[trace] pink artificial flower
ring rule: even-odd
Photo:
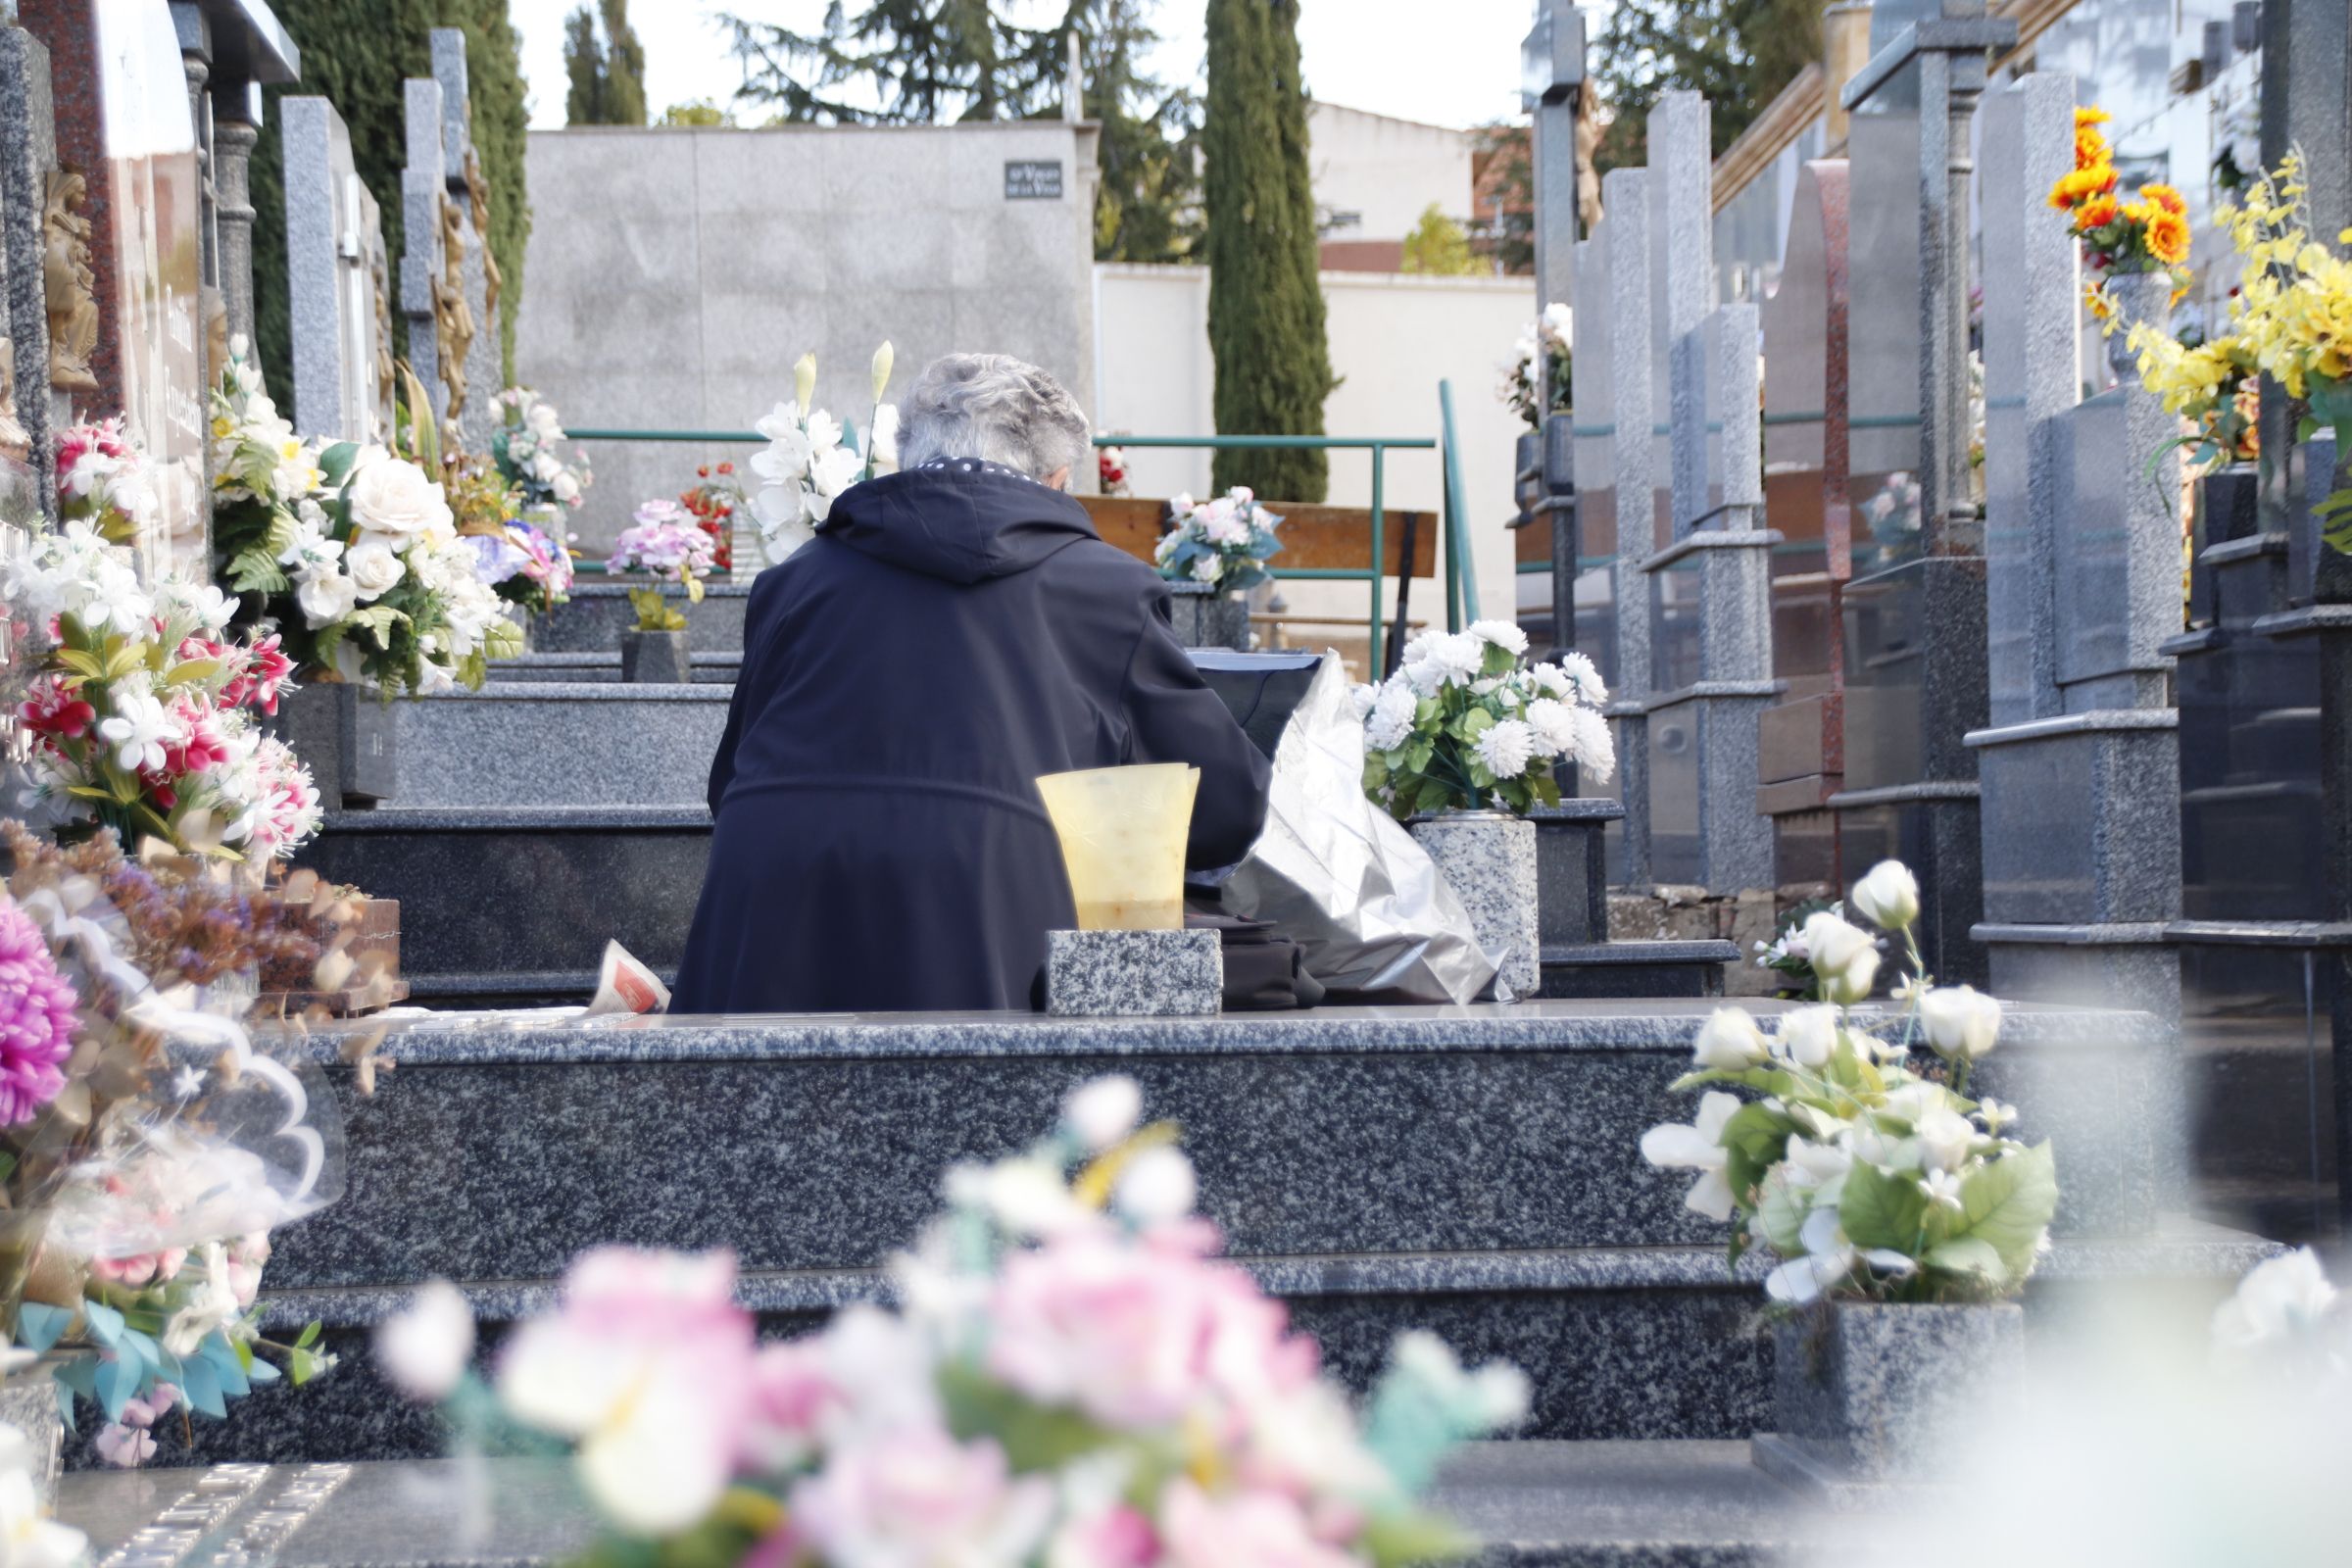
[[[119,1421],[103,1427],[94,1440],[94,1446],[100,1458],[109,1465],[125,1469],[138,1467],[157,1452],[156,1440],[144,1427]]]
[[[239,652],[232,675],[221,691],[220,704],[227,709],[250,706],[267,714],[275,714],[281,690],[294,671],[292,662],[280,649],[280,636],[274,633]]]
[[[883,1433],[832,1452],[823,1470],[795,1484],[788,1506],[799,1531],[823,1561],[840,1564],[964,1562],[986,1564],[1026,1562],[1049,1528],[1054,1508],[1054,1485],[1043,1476],[1012,1477],[1003,1450],[991,1438],[960,1445],[943,1429],[925,1424]]]
[[[271,1254],[271,1247],[267,1232],[256,1232],[233,1241],[226,1248],[227,1267],[232,1296],[240,1309],[249,1308],[256,1298],[264,1268]]]
[[[1160,1542],[1150,1521],[1138,1510],[1124,1502],[1115,1502],[1098,1512],[1069,1519],[1055,1535],[1046,1555],[1053,1568],[1152,1568],[1160,1561]]]
[[[153,1284],[168,1283],[176,1277],[185,1263],[188,1249],[180,1247],[110,1257],[94,1257],[89,1260],[91,1274],[98,1279],[137,1289]]]
[[[178,739],[165,743],[166,772],[176,778],[205,772],[229,760],[230,752],[226,736],[222,733],[217,712],[208,703],[184,696],[171,709],[171,715],[176,722],[180,732]]]
[[[746,1440],[745,1468],[772,1473],[795,1467],[818,1448],[825,1426],[849,1408],[850,1397],[829,1373],[826,1342],[819,1337],[761,1347],[754,1362],[751,1417]]]
[[[74,691],[66,687],[60,677],[52,674],[35,683],[20,710],[24,726],[32,733],[56,739],[77,739],[86,735],[95,719],[95,709]]]
[[[63,1065],[71,1054],[78,998],[70,983],[60,975],[41,932],[15,903],[0,893],[0,1126],[12,1126],[28,1120],[66,1087]]]
[[[1297,1500],[1279,1492],[1243,1491],[1212,1497],[1189,1478],[1180,1476],[1168,1484],[1161,1494],[1160,1528],[1170,1568],[1361,1568],[1358,1557],[1317,1537]]]
[[[717,1501],[735,1471],[750,1414],[754,1338],[752,1318],[733,1301],[734,1258],[723,1250],[694,1255],[607,1247],[582,1254],[567,1272],[561,1310],[523,1325],[508,1342],[498,1372],[499,1395],[511,1412],[526,1424],[578,1441],[581,1477],[598,1505],[626,1531],[651,1536],[672,1534],[701,1520]]]

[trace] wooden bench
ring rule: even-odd
[[[1267,502],[1267,509],[1283,519],[1277,531],[1285,549],[1268,565],[1278,578],[1288,569],[1365,569],[1370,564],[1371,514],[1368,508]],[[1091,496],[1078,496],[1104,540],[1150,564],[1161,533],[1160,520],[1167,503],[1156,499]],[[1435,576],[1439,521],[1435,512],[1394,509],[1383,512],[1384,551],[1383,576],[1396,577],[1404,564],[1403,547],[1407,518],[1414,520],[1410,576],[1424,578]]]

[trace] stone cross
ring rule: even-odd
[[[382,247],[379,207],[355,171],[348,129],[325,98],[296,97],[280,100],[293,377],[292,422],[299,434],[332,440],[375,440],[386,416],[379,395],[386,367],[379,365],[373,261]]]
[[[487,241],[487,189],[470,133],[470,101],[464,31],[454,27],[435,27],[430,32],[432,71],[442,90],[445,173],[456,218],[450,224],[451,242],[463,245],[456,270],[474,330],[466,355],[466,399],[458,418],[466,450],[487,454],[496,420],[493,400],[504,384],[498,299],[500,285]]]
[[[456,354],[459,384],[464,382],[463,352],[454,329],[462,298],[453,300],[448,289],[443,213],[448,197],[442,120],[442,85],[437,79],[410,78],[405,82],[406,160],[402,174],[404,252],[400,265],[399,306],[406,327],[406,359],[429,396],[437,420],[451,417],[451,397],[445,354]]]

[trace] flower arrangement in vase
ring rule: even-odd
[[[1235,486],[1224,495],[1199,504],[1188,494],[1180,494],[1169,503],[1170,528],[1156,543],[1153,558],[1162,577],[1174,583],[1204,585],[1219,592],[1245,591],[1272,578],[1266,563],[1284,548],[1275,532],[1283,519],[1262,506],[1248,486]]]
[[[755,427],[770,445],[751,459],[751,467],[765,481],[751,505],[769,563],[781,563],[814,535],[827,519],[834,500],[849,486],[871,477],[896,462],[898,416],[895,406],[882,402],[895,363],[894,347],[886,340],[871,359],[872,405],[865,457],[847,441],[840,421],[812,404],[817,368],[814,354],[805,354],[795,365],[795,402],[778,404]]]
[[[713,563],[715,571],[731,574],[735,566],[735,536],[738,525],[749,515],[750,504],[731,462],[698,466],[697,483],[679,494],[678,502],[713,541]]]
[[[504,601],[530,615],[541,615],[567,602],[574,564],[563,538],[559,510],[540,507],[554,532],[525,518],[523,488],[508,479],[492,461],[461,454],[446,464],[443,484],[460,538],[474,553],[476,575]]]
[[[1217,1258],[1217,1230],[1194,1212],[1196,1177],[1167,1124],[1139,1127],[1141,1095],[1132,1080],[1108,1077],[1073,1092],[1055,1131],[1020,1152],[949,1172],[950,1210],[896,1266],[899,1307],[850,1306],[817,1335],[764,1346],[732,1297],[733,1258],[600,1250],[573,1263],[560,1309],[514,1332],[490,1390],[467,1373],[473,1326],[462,1296],[436,1285],[378,1335],[378,1361],[396,1385],[442,1405],[468,1449],[574,1443],[578,1477],[610,1530],[597,1557],[787,1568],[861,1568],[876,1563],[1391,1566],[1458,1556],[1473,1544],[1416,1502],[1448,1448],[1525,1415],[1527,1380],[1503,1365],[1466,1372],[1434,1335],[1406,1334],[1362,1416],[1321,1372],[1316,1348],[1243,1270]]]
[[[593,478],[587,453],[576,446],[565,452],[568,440],[556,408],[528,387],[506,387],[491,399],[501,422],[491,439],[491,457],[501,474],[518,491],[523,508],[554,506],[575,510],[583,505]]]
[[[1526,633],[1511,622],[1485,620],[1460,633],[1423,632],[1406,645],[1398,671],[1383,684],[1358,686],[1354,697],[1366,727],[1365,790],[1401,821],[1426,812],[1499,808],[1522,814],[1534,804],[1557,805],[1561,795],[1552,767],[1572,761],[1597,782],[1606,782],[1614,769],[1614,749],[1602,711],[1607,690],[1590,660],[1571,651],[1559,663],[1525,664]]]
[[[1654,1127],[1641,1140],[1642,1156],[1653,1166],[1698,1170],[1686,1206],[1732,1226],[1732,1256],[1759,1244],[1781,1259],[1766,1282],[1775,1302],[1798,1305],[1829,1298],[1896,1302],[1972,1302],[2003,1298],[2020,1291],[2043,1249],[2059,1191],[2050,1145],[2029,1146],[2005,1135],[2018,1113],[1997,1101],[1968,1097],[1971,1069],[1997,1045],[2001,1006],[1969,987],[1936,987],[1924,972],[1914,931],[1919,912],[1918,886],[1907,869],[1889,860],[1874,868],[1852,892],[1856,910],[1905,943],[1912,973],[1898,992],[1906,1006],[1881,1037],[1855,1022],[1849,1007],[1869,996],[1880,962],[1876,939],[1833,910],[1813,912],[1801,932],[1822,1004],[1785,1014],[1769,1035],[1740,1007],[1718,1008],[1698,1036],[1693,1069],[1673,1087],[1704,1090],[1694,1124]],[[1915,1066],[1915,1035],[1941,1060],[1935,1070]]]
[[[1523,330],[1516,342],[1511,360],[1504,365],[1496,390],[1496,399],[1516,413],[1532,431],[1540,431],[1546,415],[1569,411],[1572,399],[1572,318],[1569,306],[1556,302],[1545,307],[1540,318]],[[1547,396],[1540,398],[1536,386],[1539,358],[1548,365]]]
[[[115,1464],[134,1464],[154,1453],[156,1419],[175,1407],[219,1419],[229,1401],[283,1376],[301,1385],[332,1367],[314,1324],[290,1342],[265,1338],[255,1303],[273,1230],[325,1206],[341,1190],[335,1100],[301,1053],[254,1039],[243,1026],[262,969],[319,960],[301,910],[197,858],[149,853],[126,860],[111,832],[66,850],[11,821],[0,825],[11,868],[0,896],[0,1145],[9,1156],[0,1179],[0,1302],[18,1349],[38,1358],[31,1375],[55,1379],[58,1415],[71,1424],[76,1398],[94,1403],[105,1424],[98,1450]]]
[[[275,711],[294,668],[275,635],[252,639],[229,630],[236,603],[214,587],[166,578],[149,590],[139,585],[128,548],[107,542],[90,521],[75,519],[59,532],[34,535],[0,527],[0,585],[18,643],[3,676],[22,746],[28,800],[71,840],[109,826],[130,839],[159,835],[175,849],[227,859],[272,860],[290,857],[319,826],[319,800],[310,772],[281,741],[262,733],[261,718]]]
[[[1105,445],[1097,450],[1099,492],[1107,497],[1125,498],[1132,495],[1130,466],[1124,447]]]
[[[500,596],[478,575],[476,555],[459,536],[443,485],[431,478],[430,416],[408,419],[428,446],[412,457],[347,442],[316,450],[296,439],[269,398],[239,337],[213,400],[215,575],[242,600],[232,623],[241,628],[273,629],[305,680],[372,682],[385,693],[426,693],[484,683],[490,661],[521,652],[521,630],[506,617]]]
[[[700,603],[704,596],[703,580],[713,569],[714,541],[677,502],[657,499],[638,507],[633,525],[621,533],[606,565],[610,574],[643,573],[654,579],[652,586],[627,590],[637,616],[635,627],[622,635],[623,680],[681,683],[691,680],[686,616],[666,602],[663,584],[682,586],[689,603]]]
[[[2161,321],[2134,322],[2128,340],[2145,386],[2172,412],[2193,421],[2192,458],[2208,462],[2239,449],[2254,420],[2242,389],[2266,373],[2309,409],[2296,433],[2300,440],[2324,426],[2333,429],[2340,473],[2352,452],[2352,259],[2310,237],[2311,219],[2301,156],[2291,152],[2275,172],[2263,173],[2242,187],[2240,202],[2219,208],[2216,220],[2229,229],[2243,268],[2230,301],[2226,330],[2195,346],[2182,344]],[[2318,508],[2328,545],[2352,554],[2352,487],[2330,492]]]
[[[110,544],[131,546],[157,514],[159,503],[150,467],[143,455],[123,432],[121,417],[73,425],[58,433],[55,443],[55,480],[62,520],[86,522]]]
[[[2158,182],[2140,185],[2135,201],[2121,199],[2112,150],[2099,126],[2111,118],[2102,110],[2087,106],[2076,108],[2076,169],[2056,180],[2047,198],[2050,206],[2068,214],[2071,227],[2082,243],[2086,262],[2101,277],[2161,272],[2171,279],[2188,258],[2190,240],[2185,200],[2176,187]],[[2100,282],[2093,282],[2094,295],[2104,292]]]

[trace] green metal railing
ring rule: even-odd
[[[1476,584],[1469,567],[1464,522],[1468,514],[1463,500],[1450,381],[1440,382],[1441,436],[1437,437],[1356,437],[1230,435],[1180,437],[1097,434],[1093,444],[1135,449],[1287,450],[1362,450],[1371,454],[1370,544],[1369,564],[1362,568],[1301,568],[1274,570],[1274,576],[1304,580],[1365,581],[1369,586],[1369,673],[1376,676],[1384,670],[1385,457],[1397,450],[1439,451],[1445,474],[1442,542],[1447,584],[1446,623],[1450,631],[1480,617]],[[567,437],[580,442],[634,441],[660,443],[760,445],[765,440],[754,431],[613,428],[568,428]],[[587,574],[602,573],[602,563],[581,562],[576,569]],[[843,439],[855,448],[856,430],[845,422]]]

